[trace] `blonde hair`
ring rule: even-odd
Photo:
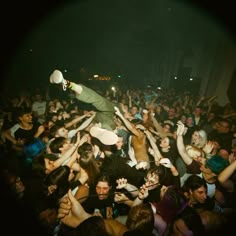
[[[186,145],[186,150],[188,154],[191,158],[195,158],[200,157],[204,158],[205,156],[204,152],[199,148],[192,145]]]

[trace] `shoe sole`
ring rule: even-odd
[[[113,145],[118,141],[118,137],[114,132],[104,129],[103,129],[95,126],[91,128],[90,131],[91,136],[95,137],[96,138],[102,143],[105,145]]]

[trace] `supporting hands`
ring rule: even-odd
[[[185,135],[187,131],[187,127],[185,127],[185,125],[180,121],[178,121],[177,124],[177,133],[176,131],[177,136],[184,136]]]
[[[135,167],[137,170],[143,169],[144,170],[150,169],[149,168],[150,166],[148,162],[144,161],[141,161],[137,163]]]
[[[122,117],[122,115],[118,107],[114,106],[115,113],[118,117]]]

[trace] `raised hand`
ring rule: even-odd
[[[187,131],[187,127],[185,127],[185,125],[180,121],[178,121],[177,124],[177,133],[176,131],[177,136],[181,136],[185,135]]]
[[[116,180],[117,186],[116,187],[117,189],[121,189],[126,187],[128,182],[127,179],[123,178],[118,179]]]
[[[59,206],[57,218],[61,220],[62,223],[68,226],[73,228],[77,227],[80,223],[90,217],[91,215],[86,212],[85,211],[79,202],[72,194],[71,190],[69,190],[67,196],[62,199]]]

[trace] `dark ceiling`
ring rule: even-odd
[[[200,17],[196,17],[186,12],[184,5],[178,5],[181,3],[186,3],[191,7],[198,8],[202,15],[207,16],[222,25],[235,37],[235,30],[233,4],[228,2],[204,0],[188,1],[179,0],[167,1],[159,0],[153,1],[125,0],[116,1],[96,0],[70,0],[66,1],[55,0],[47,1],[43,0],[39,1],[18,1],[14,2],[8,1],[1,14],[1,57],[0,61],[1,71],[1,79],[8,79],[9,67],[14,59],[15,53],[27,37],[36,28],[41,26],[43,21],[47,19],[58,10],[63,12],[63,8],[71,4],[90,10],[78,13],[81,20],[78,26],[80,33],[78,37],[68,41],[67,49],[71,56],[77,56],[70,47],[77,40],[83,43],[83,48],[92,50],[98,55],[102,52],[106,51],[106,61],[102,61],[106,68],[111,64],[113,55],[118,57],[117,61],[124,61],[124,55],[128,58],[128,54],[134,56],[129,60],[138,60],[137,48],[144,47],[146,51],[150,51],[154,48],[158,51],[165,46],[166,37],[171,38],[178,41],[182,39],[177,35],[184,34],[187,40],[192,34],[196,42],[200,36],[208,33],[210,25],[206,26],[204,20]],[[63,45],[60,44],[58,36],[53,37],[50,31],[51,24],[49,28],[44,30],[44,34],[37,33],[40,37],[42,45],[44,41],[49,40],[57,49],[48,50],[48,55],[45,56],[45,49],[39,47],[33,51],[39,61],[42,55],[50,61],[53,56],[56,57],[56,50],[63,50]],[[59,18],[57,24],[53,25],[54,29],[61,32],[61,38],[67,34],[78,30],[76,27],[67,27],[65,30],[63,23],[68,19]],[[83,58],[85,64],[91,62],[96,67],[99,58],[85,52]],[[113,46],[114,41],[127,48],[127,55],[118,47]],[[76,13],[77,9],[73,8],[74,12],[67,16],[71,21]],[[186,19],[192,27],[185,28]],[[155,8],[150,8],[149,2],[155,3]],[[159,35],[153,32],[153,28],[158,28]],[[201,29],[201,34],[195,34],[193,33]],[[48,62],[48,66],[54,66],[53,62]],[[125,66],[125,62],[122,66],[132,67],[131,63]],[[154,22],[154,14],[159,16]],[[90,39],[96,37],[96,43]],[[139,68],[142,62],[140,58],[140,64],[136,63]],[[171,22],[171,27],[166,26]],[[28,61],[27,56],[24,61]],[[30,44],[27,50],[30,50]]]

